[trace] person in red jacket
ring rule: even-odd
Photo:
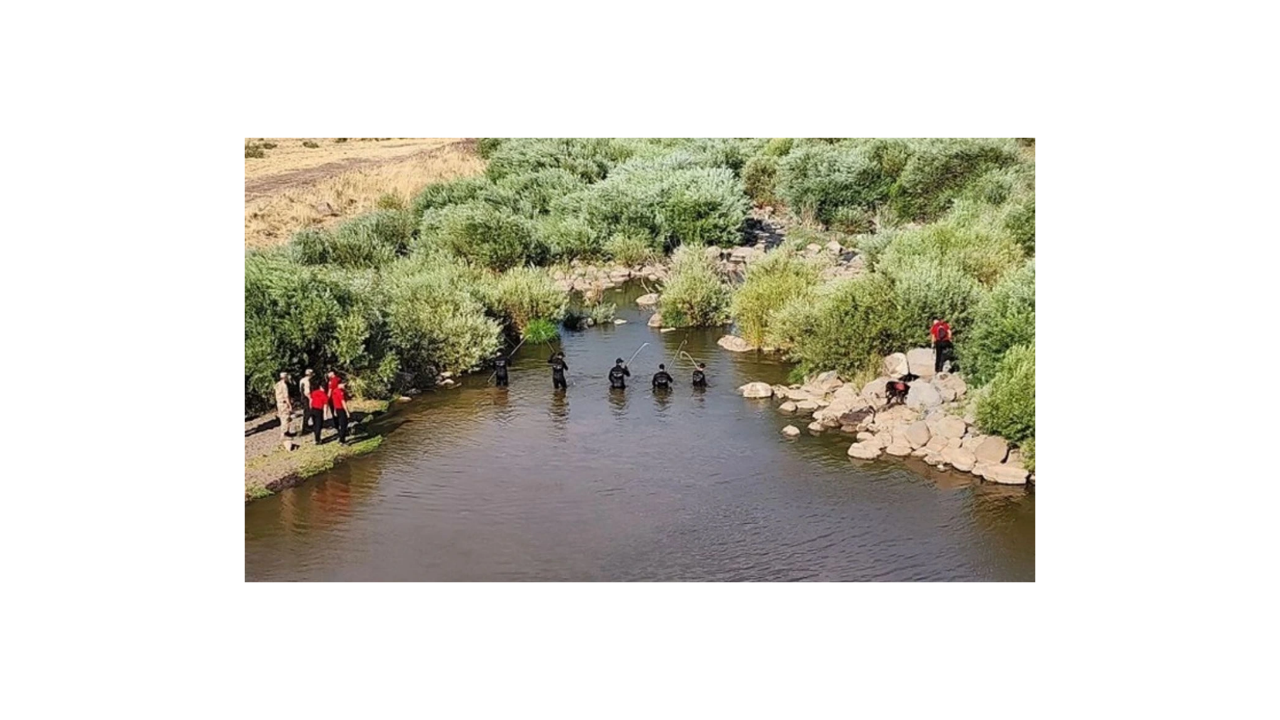
[[[329,395],[329,400],[334,409],[335,425],[337,429],[340,444],[345,444],[348,428],[348,420],[349,416],[345,406],[346,396],[346,384],[340,382]]]
[[[309,411],[314,425],[314,436],[316,445],[320,444],[321,431],[323,425],[325,408],[329,401],[328,395],[322,386],[317,385],[311,392],[310,399],[310,407]]]
[[[930,333],[935,351],[935,373],[942,372],[946,360],[951,359],[952,347],[952,332],[949,323],[940,318],[935,318],[931,327]]]
[[[329,413],[330,417],[334,416],[334,405],[332,399],[332,395],[337,388],[341,381],[341,380],[334,370],[327,373],[328,387],[328,391],[330,399],[328,405]]]

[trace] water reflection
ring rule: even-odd
[[[567,393],[563,391],[552,392],[548,413],[552,421],[553,435],[562,442],[566,437],[566,430],[569,417],[569,404]]]
[[[608,395],[609,402],[614,417],[619,418],[625,417],[625,413],[627,404],[626,390],[610,388]]]
[[[669,389],[652,388],[652,395],[656,411],[660,415],[664,415],[671,401],[671,395],[672,391]]]

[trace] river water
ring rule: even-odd
[[[1026,488],[983,484],[962,473],[938,471],[916,460],[853,461],[844,454],[852,438],[834,431],[788,440],[778,432],[790,421],[803,429],[808,421],[779,414],[773,400],[744,400],[735,389],[747,381],[784,382],[790,367],[751,354],[728,353],[714,344],[724,329],[658,333],[633,301],[644,289],[632,287],[605,294],[628,324],[562,333],[570,386],[564,394],[553,393],[546,345],[519,350],[508,390],[489,386],[486,373],[466,379],[461,388],[425,393],[382,421],[387,436],[379,450],[245,508],[246,580],[465,581],[547,581],[1034,580],[1034,493]],[[605,374],[617,357],[628,358],[644,341],[626,393],[611,393]],[[703,392],[690,388],[688,367],[676,367],[680,346],[707,365],[711,386]],[[650,390],[650,377],[663,361],[677,381],[666,396]]]

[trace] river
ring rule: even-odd
[[[729,353],[714,344],[724,328],[658,333],[633,301],[644,290],[634,286],[605,294],[628,324],[562,333],[570,386],[564,394],[553,393],[545,346],[522,348],[514,360],[509,390],[490,387],[486,373],[467,378],[460,388],[424,393],[382,422],[388,434],[379,450],[245,508],[245,575],[250,581],[863,581],[1034,581],[1034,491],[982,483],[966,474],[936,470],[916,460],[853,461],[844,454],[853,438],[834,431],[788,440],[778,432],[790,421],[803,429],[808,421],[779,414],[773,400],[744,400],[735,389],[748,381],[784,382],[790,366],[755,355]],[[626,393],[610,393],[605,375],[616,357],[628,358],[644,341]],[[680,346],[707,365],[710,388],[698,392],[689,385],[690,369],[677,366]],[[677,381],[666,396],[650,390],[650,377],[664,361]]]

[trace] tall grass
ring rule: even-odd
[[[1021,345],[1035,345],[1035,266],[1032,260],[1016,270],[1006,275],[974,310],[972,326],[967,333],[959,334],[956,339],[957,356],[967,376],[980,385],[994,376],[1001,360],[1011,348]]]
[[[1014,346],[1001,358],[998,368],[991,382],[979,399],[976,412],[978,424],[984,431],[997,434],[1016,443],[1032,440],[1031,458],[1034,463],[1035,409],[1035,344]]]
[[[505,321],[522,333],[532,321],[540,319],[555,323],[564,318],[567,300],[565,293],[556,288],[545,268],[519,267],[507,271],[485,285],[482,293],[491,314]]]
[[[366,268],[382,266],[407,253],[414,229],[412,217],[405,211],[381,210],[350,219],[339,224],[332,229],[306,229],[296,234],[289,245],[289,250],[298,262],[308,265],[332,264],[350,268]]]
[[[782,338],[771,338],[770,331],[774,317],[787,302],[797,298],[805,302],[811,301],[821,270],[820,264],[793,255],[784,251],[774,251],[749,266],[743,283],[733,295],[731,311],[744,338],[754,346],[777,345]]]
[[[664,284],[659,301],[659,309],[666,327],[694,327],[722,325],[728,322],[729,316],[730,291],[700,246],[680,246],[672,256],[669,276]]]

